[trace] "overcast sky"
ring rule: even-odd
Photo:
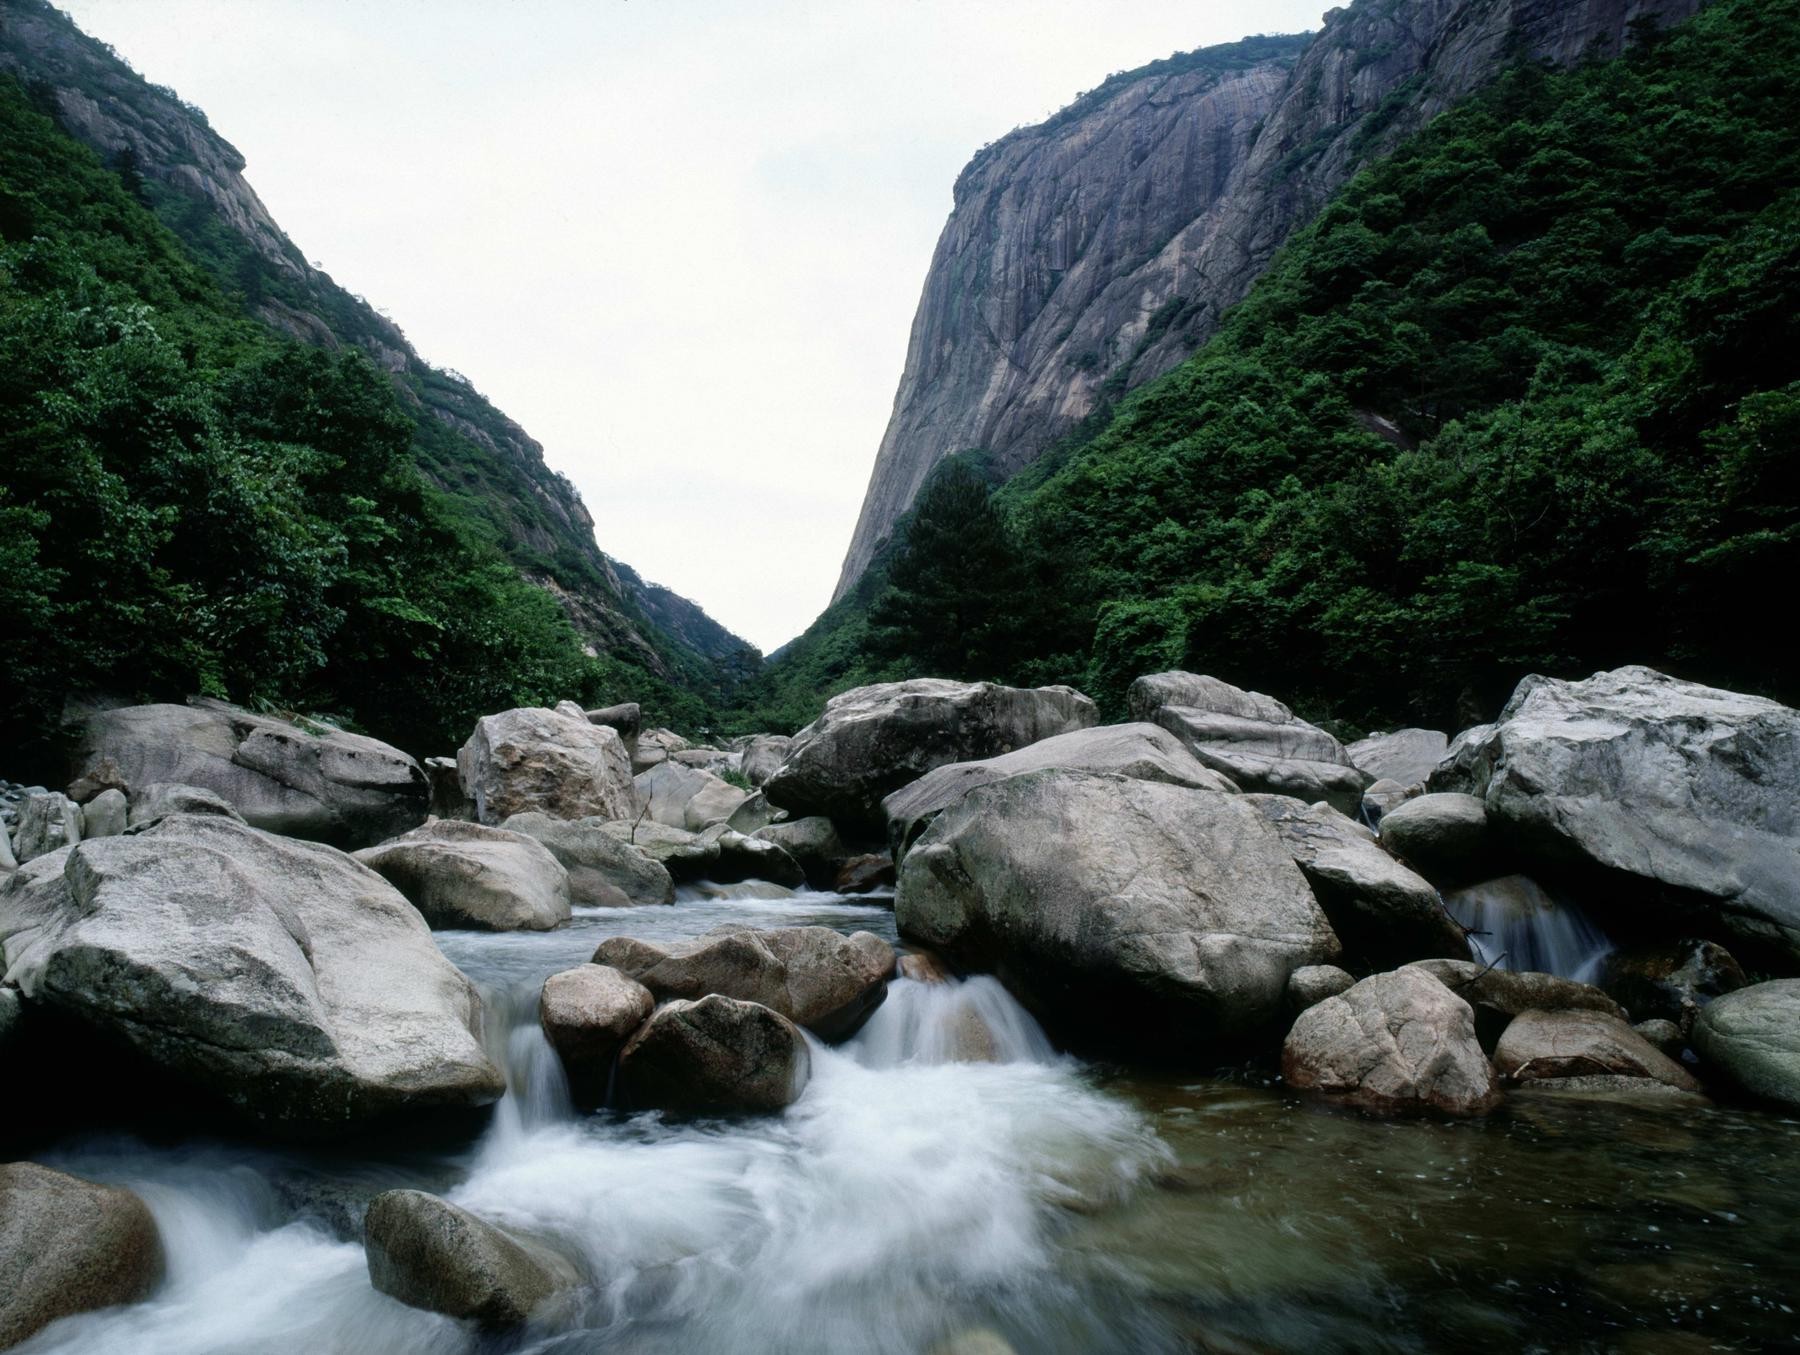
[[[800,632],[828,602],[891,407],[914,309],[957,172],[979,145],[1047,115],[1112,72],[1205,44],[1318,26],[1319,0],[339,0],[57,0],[150,80],[173,87],[247,156],[249,180],[308,258],[392,317],[429,361],[458,370],[545,445],[548,462],[574,479],[595,519],[602,549],[702,604],[717,619],[767,651]]]

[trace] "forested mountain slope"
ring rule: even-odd
[[[1292,229],[1310,219],[1353,174],[1511,64],[1541,59],[1560,66],[1619,53],[1633,29],[1685,19],[1701,0],[1361,0],[1329,14],[1314,38],[1263,38],[1199,51],[1114,76],[1042,125],[1017,131],[981,151],[957,179],[954,209],[931,261],[898,393],[835,596],[848,593],[940,459],[959,451],[982,449],[1002,475],[1016,472],[1118,399],[1186,359],[1246,292]]]
[[[35,104],[130,180],[135,193],[179,239],[229,299],[277,331],[312,346],[359,349],[388,376],[412,425],[412,456],[466,530],[490,540],[524,575],[556,596],[595,652],[640,669],[679,704],[681,691],[710,702],[731,688],[750,648],[688,601],[649,584],[605,555],[594,540],[593,521],[570,482],[545,464],[542,447],[458,374],[433,368],[418,357],[397,325],[313,267],[269,214],[243,176],[244,158],[210,127],[203,112],[146,80],[43,0],[0,0],[0,70],[25,84]]]
[[[959,460],[922,499],[910,535],[940,541],[986,537],[980,552],[891,550],[885,570],[788,656],[783,700],[873,672],[935,671],[1075,682],[1115,706],[1132,675],[1179,665],[1266,689],[1354,725],[1413,719],[1451,725],[1489,712],[1525,669],[1576,672],[1636,661],[1793,700],[1800,690],[1767,631],[1770,594],[1800,563],[1800,4],[1723,0],[1628,57],[1558,72],[1527,61],[1354,179],[1288,246],[1196,357],[1126,401],[1101,431],[1015,476],[993,499]],[[945,628],[924,626],[919,598],[967,609],[956,630],[980,641],[947,655]]]

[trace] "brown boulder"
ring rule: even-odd
[[[798,1099],[810,1076],[810,1053],[800,1029],[785,1017],[759,1004],[713,994],[696,1001],[677,1000],[660,1005],[620,1053],[620,1076],[626,1098],[635,1106],[692,1114],[721,1114],[780,1111]]]

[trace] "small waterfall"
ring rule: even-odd
[[[519,984],[500,989],[489,988],[483,993],[486,1010],[485,1040],[490,1056],[506,1075],[507,1092],[497,1108],[487,1136],[487,1144],[504,1149],[537,1127],[568,1121],[574,1114],[568,1081],[560,1060],[544,1035],[536,1016],[541,984]]]
[[[1483,882],[1444,894],[1445,907],[1458,922],[1475,933],[1469,938],[1479,960],[1505,970],[1540,972],[1591,983],[1597,978],[1603,958],[1614,949],[1614,943],[1586,912],[1574,904],[1554,900],[1537,882],[1520,874]]]
[[[864,1068],[895,1068],[903,1064],[928,1065],[955,1063],[1053,1063],[1058,1056],[1040,1026],[991,975],[926,983],[905,977],[891,982],[886,1000],[847,1048]]]

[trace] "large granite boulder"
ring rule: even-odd
[[[687,750],[690,746],[689,741],[665,727],[640,731],[632,747],[631,753],[633,773],[638,773],[668,759],[675,753]]]
[[[732,785],[710,772],[669,758],[634,777],[637,788],[648,804],[649,819],[667,826],[699,833],[713,824],[726,821],[749,797],[749,793]]]
[[[24,863],[80,842],[82,838],[83,814],[81,807],[68,797],[58,792],[41,792],[26,795],[20,803],[18,824],[13,849],[17,862]]]
[[[139,828],[173,814],[209,815],[244,822],[242,816],[222,797],[210,790],[174,783],[154,782],[135,788],[131,793],[128,814],[128,828]]]
[[[756,839],[773,843],[783,849],[801,868],[809,885],[816,889],[830,889],[845,864],[859,854],[846,844],[831,819],[821,816],[809,816],[763,827],[750,834]]]
[[[562,1062],[575,1100],[581,1105],[598,1105],[604,1100],[615,1058],[632,1034],[650,1016],[656,1001],[649,989],[614,968],[592,962],[549,976],[542,989],[539,1007],[539,1024]]]
[[[791,736],[763,734],[751,736],[743,741],[740,750],[740,771],[753,787],[762,787],[788,757],[794,741]]]
[[[401,1189],[382,1192],[369,1203],[364,1222],[364,1242],[369,1277],[374,1289],[412,1307],[472,1321],[485,1329],[512,1328],[542,1314],[581,1283],[580,1274],[568,1260],[538,1242],[509,1233],[446,1200],[419,1190]]]
[[[371,1120],[404,1114],[427,1116],[484,1106],[500,1098],[505,1081],[484,1053],[478,1036],[480,1004],[475,988],[439,951],[420,913],[379,875],[333,848],[275,836],[218,816],[174,815],[136,832],[86,843],[27,864],[0,887],[0,941],[7,983],[18,986],[26,1003],[70,1017],[100,1035],[122,1067],[148,1067],[271,1128],[307,1133],[352,1132]],[[88,1065],[82,1077],[99,1083],[107,1070]]]
[[[465,928],[483,930],[548,930],[567,922],[571,916],[569,876],[548,848],[528,835],[466,821],[434,820],[416,830],[354,855],[398,888],[434,928]]]
[[[1684,1037],[1690,1033],[1700,1011],[1715,999],[1747,986],[1751,980],[1727,949],[1711,941],[1690,938],[1668,943],[1636,947],[1609,955],[1605,961],[1600,986],[1630,1012],[1633,1021],[1662,1020],[1672,1021]]]
[[[1122,1049],[1141,1056],[1184,1055],[1232,1045],[1268,1031],[1278,1019],[1288,978],[1295,968],[1336,958],[1339,944],[1297,866],[1267,819],[1237,795],[1108,775],[1051,770],[1020,775],[977,788],[941,812],[909,852],[900,872],[895,916],[902,935],[936,950],[963,971],[993,971],[1064,1043]]]
[[[1458,1118],[1486,1114],[1502,1100],[1494,1072],[1477,1038],[1471,1007],[1423,969],[1411,967],[1373,976],[1304,1010],[1295,1022],[1282,1049],[1282,1075],[1289,1085],[1359,1110],[1388,1116],[1432,1111]]]
[[[1491,1048],[1512,1019],[1528,1011],[1592,1011],[1622,1020],[1627,1018],[1627,1012],[1603,991],[1585,983],[1542,972],[1499,969],[1482,962],[1444,959],[1426,959],[1405,966],[1426,971],[1474,1008],[1478,1032],[1485,1048]]]
[[[436,818],[472,821],[476,818],[474,803],[464,790],[455,757],[427,757],[422,763],[430,790],[430,814]]]
[[[463,786],[475,805],[478,821],[497,825],[514,814],[536,810],[561,820],[582,818],[633,819],[643,804],[632,778],[630,755],[615,730],[545,708],[518,708],[479,719],[470,740],[458,751],[458,766]]]
[[[594,966],[609,966],[646,987],[657,1001],[698,998],[714,993],[762,1004],[827,1040],[842,1040],[855,1033],[881,1003],[897,961],[889,943],[867,931],[845,935],[823,925],[762,930],[731,926],[686,944],[663,948],[628,937],[607,938],[593,955]]]
[[[1390,851],[1436,883],[1445,886],[1471,883],[1503,874],[1505,857],[1495,841],[1484,802],[1476,796],[1441,791],[1412,798],[1385,811],[1380,820],[1381,841]]]
[[[770,801],[798,816],[824,815],[859,832],[878,835],[886,831],[881,799],[935,768],[954,762],[992,757],[1098,723],[1094,702],[1069,687],[1025,689],[933,678],[860,687],[832,698],[819,718],[795,736],[788,758],[763,787]]]
[[[939,766],[916,781],[885,797],[882,804],[888,827],[888,841],[896,862],[903,860],[906,851],[940,811],[976,787],[1022,773],[1050,769],[1117,774],[1137,779],[1228,792],[1238,789],[1226,778],[1200,764],[1173,735],[1153,724],[1139,723],[1088,728],[1048,738],[1000,756]]]
[[[91,1182],[29,1162],[0,1164],[0,1351],[18,1344],[60,1317],[146,1299],[162,1278],[166,1258],[155,1222],[142,1200],[130,1191]]]
[[[646,818],[638,821],[603,820],[593,819],[582,821],[597,825],[601,831],[659,864],[678,882],[710,879],[720,857],[719,835],[703,838],[698,834],[660,824]]]
[[[798,888],[806,883],[806,873],[778,842],[739,832],[720,822],[696,834],[695,843],[717,848],[717,856],[706,877],[717,883],[730,883],[748,880],[766,881],[790,888]]]
[[[572,905],[608,907],[665,904],[674,902],[674,884],[669,869],[651,854],[619,838],[603,826],[609,821],[594,818],[565,820],[534,811],[508,817],[500,827],[533,838],[545,846],[566,871]]]
[[[1347,971],[1336,965],[1311,965],[1296,969],[1289,977],[1286,992],[1286,1009],[1295,1015],[1328,998],[1346,991],[1355,985],[1356,979]]]
[[[1447,913],[1435,888],[1384,851],[1370,831],[1323,802],[1309,806],[1287,796],[1252,794],[1245,798],[1270,819],[1308,881],[1348,956],[1368,968],[1384,969],[1422,958],[1470,959],[1471,949],[1462,927]]]
[[[1500,1038],[1494,1053],[1494,1064],[1502,1076],[1519,1083],[1576,1078],[1603,1077],[1647,1078],[1691,1093],[1701,1090],[1698,1080],[1617,1017],[1596,1011],[1565,1010],[1556,1012],[1528,1011],[1513,1019]]]
[[[1800,712],[1768,700],[1675,679],[1634,665],[1571,682],[1531,675],[1521,682],[1496,724],[1461,740],[1431,786],[1481,796],[1491,818],[1514,848],[1545,865],[1599,876],[1623,915],[1655,906],[1683,930],[1734,944],[1784,967],[1800,966]]]
[[[1297,717],[1284,704],[1261,693],[1246,691],[1213,677],[1176,671],[1137,678],[1127,692],[1131,719],[1155,723],[1170,731],[1205,765],[1230,778],[1243,790],[1289,795],[1310,803],[1322,800],[1349,815],[1357,814],[1363,789],[1374,779],[1353,765],[1341,744],[1332,735]]]
[[[1373,781],[1392,780],[1402,787],[1422,786],[1426,782],[1446,754],[1449,740],[1444,732],[1417,728],[1405,728],[1393,732],[1373,734],[1348,746],[1345,751],[1351,762]]]
[[[132,791],[155,782],[187,785],[215,792],[248,823],[271,832],[353,848],[367,846],[418,826],[427,816],[431,794],[424,771],[415,759],[388,744],[310,720],[282,720],[210,700],[185,705],[159,704],[99,711],[86,717],[77,758],[76,779],[122,781]]]
[[[723,1114],[780,1111],[797,1100],[810,1078],[810,1054],[803,1032],[787,1018],[759,1004],[714,994],[695,1001],[675,1000],[659,1006],[620,1053],[620,1080],[626,1099],[634,1106],[690,1114]]]
[[[1700,1013],[1693,1027],[1693,1045],[1703,1059],[1748,1093],[1800,1112],[1800,979],[1757,983],[1716,999]]]
[[[116,788],[106,788],[82,805],[81,835],[83,839],[115,836],[124,832],[128,826],[129,800],[124,792]]]
[[[585,716],[589,723],[610,728],[619,734],[628,754],[635,757],[638,740],[643,727],[641,708],[638,702],[625,702],[606,707],[587,710]]]

